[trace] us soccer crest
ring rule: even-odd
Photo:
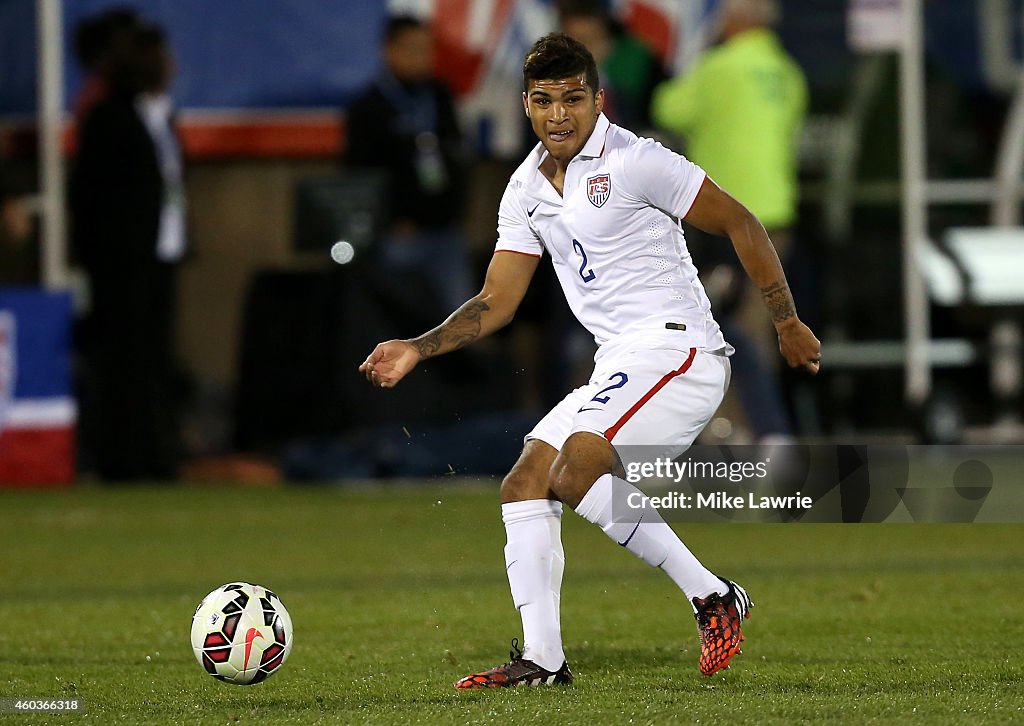
[[[610,195],[610,174],[601,174],[588,178],[587,183],[587,193],[589,201],[596,207],[601,207],[608,199]]]

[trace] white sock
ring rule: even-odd
[[[553,590],[556,578],[560,589],[562,564],[560,536],[557,541],[558,558],[552,536],[552,519],[560,521],[560,506],[556,509],[549,500],[543,499],[502,504],[502,516],[507,535],[507,543],[504,551],[508,578],[513,601],[522,618],[524,643],[523,657],[550,671],[557,671],[565,660],[561,639],[557,599]]]
[[[564,570],[564,551],[561,540],[561,520],[563,508],[561,502],[550,500],[545,500],[550,508],[551,515],[546,518],[549,528],[550,543],[552,548],[550,587],[554,602],[556,617],[560,626],[560,593]]]
[[[685,594],[689,602],[695,597],[704,598],[716,591],[724,595],[726,587],[722,580],[704,567],[682,542],[645,495],[632,484],[606,473],[598,478],[576,508],[578,514],[601,528],[608,536],[652,566],[661,568]],[[635,507],[639,501],[643,509]],[[633,521],[616,521],[616,514],[619,519]]]

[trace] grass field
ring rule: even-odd
[[[567,566],[563,596],[564,636],[577,683],[569,687],[458,694],[450,685],[466,672],[503,661],[519,626],[503,574],[503,534],[493,486],[446,479],[446,486],[392,486],[370,489],[206,489],[159,487],[115,490],[83,488],[61,494],[3,493],[0,501],[0,697],[77,697],[86,699],[85,715],[0,715],[1,723],[405,723],[792,723],[801,721],[943,723],[1024,722],[1024,525],[859,525],[678,525],[686,541],[711,567],[742,582],[756,602],[744,649],[731,670],[709,679],[696,671],[697,637],[687,606],[667,578],[644,565],[573,514],[567,514],[564,532]],[[253,688],[229,686],[204,675],[190,651],[188,633],[192,611],[203,595],[222,582],[240,579],[264,584],[280,593],[295,622],[295,650],[280,674]]]

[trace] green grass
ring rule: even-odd
[[[688,544],[713,568],[744,583],[756,603],[744,653],[727,673],[708,679],[698,673],[696,632],[686,604],[667,578],[644,565],[573,514],[565,516],[566,575],[563,596],[564,636],[577,682],[571,687],[460,694],[450,684],[466,672],[502,661],[519,626],[503,573],[503,534],[494,487],[449,481],[448,486],[273,490],[162,488],[0,494],[0,697],[76,696],[87,700],[86,715],[0,716],[0,723],[126,722],[131,723],[610,723],[733,722],[964,723],[1024,721],[1024,569],[1024,525],[969,525],[677,525]],[[223,684],[203,674],[187,642],[191,613],[201,597],[220,583],[239,578],[265,584],[280,593],[295,622],[295,649],[284,669],[264,684],[248,688]]]

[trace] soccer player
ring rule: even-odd
[[[572,682],[561,639],[559,607],[564,558],[560,537],[562,507],[566,504],[642,560],[663,570],[684,593],[697,620],[701,649],[699,669],[708,676],[727,666],[740,647],[742,621],[753,605],[743,588],[707,570],[647,501],[638,521],[620,521],[628,497],[643,494],[616,474],[619,447],[645,444],[679,455],[690,445],[718,408],[729,382],[731,350],[714,319],[678,222],[681,218],[713,234],[728,235],[750,278],[760,289],[778,332],[780,350],[790,366],[819,371],[821,343],[799,319],[775,250],[759,220],[684,157],[610,123],[602,113],[604,99],[594,59],[582,44],[557,32],[538,39],[524,61],[524,109],[540,142],[510,179],[499,208],[497,244],[481,290],[439,326],[417,338],[379,343],[359,369],[375,387],[392,388],[421,361],[460,348],[509,324],[545,251],[550,256],[570,308],[600,344],[591,381],[570,393],[528,433],[521,456],[501,484],[502,515],[507,535],[505,557],[512,598],[523,622],[524,648],[502,665],[463,678],[454,685],[463,689]]]

